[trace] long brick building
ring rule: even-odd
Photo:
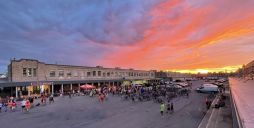
[[[101,66],[92,67],[82,66],[65,65],[53,64],[46,64],[46,63],[31,59],[23,59],[17,60],[13,59],[8,66],[8,82],[2,83],[0,85],[7,87],[15,87],[15,89],[11,91],[17,95],[20,92],[27,92],[29,95],[36,92],[39,93],[43,91],[47,91],[49,93],[53,93],[61,91],[78,90],[80,85],[85,84],[89,84],[97,86],[108,85],[117,85],[119,86],[125,84],[142,84],[150,82],[154,82],[159,81],[155,77],[155,71],[153,70],[148,71],[142,70],[126,69],[122,69],[118,67],[114,68],[105,68]]]

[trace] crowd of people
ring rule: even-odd
[[[108,95],[110,94],[113,96],[119,96],[124,101],[130,101],[134,103],[137,102],[153,101],[154,102],[160,104],[160,110],[162,117],[164,113],[173,113],[174,111],[174,104],[172,99],[180,96],[184,96],[189,97],[189,95],[191,87],[185,88],[178,88],[172,85],[168,85],[160,84],[161,85],[139,86],[141,85],[121,86],[106,86],[95,89],[89,90],[85,90],[83,91],[85,95],[89,95],[91,97],[99,96],[98,97],[99,102],[103,103],[104,102],[108,99]]]
[[[40,102],[34,105],[34,100],[38,97],[30,96],[22,96],[18,98],[11,97],[1,98],[0,96],[0,113],[3,112],[14,112],[18,110],[21,110],[21,112],[29,112],[29,110],[33,107],[42,105],[46,105],[47,99],[49,100],[49,104],[53,103],[54,101],[53,95],[48,95],[44,93],[42,93],[40,97]]]
[[[160,111],[162,115],[167,111],[167,113],[172,113],[174,110],[174,105],[172,99],[178,96],[182,96],[183,95],[188,96],[190,92],[186,89],[180,89],[173,86],[171,86],[160,84],[162,85],[139,86],[141,85],[121,86],[103,86],[95,89],[78,91],[79,95],[78,93],[77,95],[75,91],[69,91],[68,94],[70,100],[72,96],[76,95],[78,96],[83,95],[87,95],[91,97],[98,97],[98,101],[102,103],[108,100],[109,96],[109,94],[113,96],[117,96],[121,97],[122,101],[131,101],[134,103],[136,102],[153,101],[156,103],[160,104]],[[39,102],[37,104],[33,104],[36,97],[30,96],[31,97],[25,96],[21,97],[17,99],[15,99],[12,97],[7,98],[3,99],[0,98],[0,112],[15,112],[18,106],[22,113],[23,112],[29,112],[30,109],[37,106],[49,104],[54,103],[54,96],[51,94],[41,93]],[[60,93],[60,97],[66,97],[61,93]]]

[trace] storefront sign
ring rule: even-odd
[[[54,83],[52,82],[31,82],[31,86],[35,86],[48,85],[52,85]]]

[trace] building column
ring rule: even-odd
[[[113,85],[114,87],[114,83],[115,83],[113,80]]]
[[[52,92],[52,96],[54,93],[54,86],[53,81],[51,86],[52,88],[51,87]]]
[[[16,86],[15,88],[16,98],[18,98],[18,87]]]
[[[72,84],[70,84],[70,90],[72,90]]]
[[[28,95],[30,98],[31,95],[30,86],[27,86]]]
[[[63,84],[61,84],[61,93],[63,93]]]
[[[78,90],[80,93],[80,82],[78,85]]]

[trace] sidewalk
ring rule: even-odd
[[[198,128],[231,128],[233,127],[232,116],[232,112],[230,101],[230,94],[228,86],[226,86],[225,97],[226,95],[225,103],[225,107],[215,108],[214,107],[216,103],[219,98],[219,96],[217,95],[212,104],[210,109],[207,112],[205,116],[200,124]]]

